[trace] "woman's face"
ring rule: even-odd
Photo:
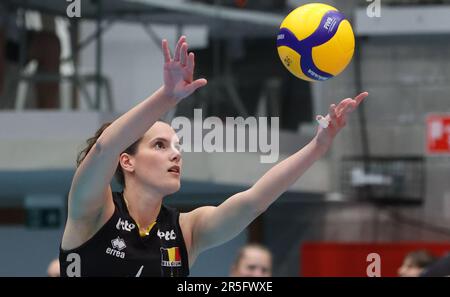
[[[401,267],[398,270],[398,275],[402,277],[419,277],[423,270],[423,268],[417,267],[410,259],[406,258],[403,263]]]
[[[138,146],[136,154],[132,155],[129,160],[132,170],[131,172],[139,182],[154,189],[164,196],[171,194],[179,190],[180,186],[180,181],[182,162],[177,135],[171,126],[162,122],[157,122],[145,133]]]
[[[272,262],[271,255],[266,251],[256,248],[246,248],[242,257],[237,265],[232,268],[231,276],[238,277],[272,277]]]

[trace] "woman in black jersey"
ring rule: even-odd
[[[79,155],[78,166],[71,187],[68,200],[68,217],[60,249],[61,276],[186,276],[198,255],[207,249],[221,244],[233,238],[262,213],[285,191],[318,159],[329,149],[333,139],[345,124],[348,114],[356,108],[368,94],[363,92],[354,99],[348,98],[341,101],[337,106],[331,104],[328,116],[318,118],[321,123],[326,122],[328,127],[319,127],[316,135],[309,144],[271,169],[248,190],[235,194],[217,207],[207,206],[198,208],[188,213],[180,213],[161,204],[164,197],[179,190],[182,161],[175,131],[168,125],[157,120],[180,101],[208,82],[204,79],[193,80],[194,64],[194,54],[187,51],[188,47],[184,36],[179,39],[172,59],[166,40],[162,42],[164,57],[164,85],[149,97],[109,125],[104,125],[88,143],[88,147]],[[112,192],[110,184],[114,174],[125,189],[120,193]]]

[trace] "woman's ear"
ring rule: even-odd
[[[125,171],[130,172],[128,173],[134,172],[134,160],[132,156],[126,153],[122,153],[119,158],[119,162],[121,166],[123,171]]]

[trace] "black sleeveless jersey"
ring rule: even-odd
[[[79,247],[71,250],[63,250],[61,247],[59,256],[61,276],[79,276],[83,277],[96,276],[115,276],[136,277],[153,276],[184,277],[189,275],[188,257],[186,248],[179,222],[179,211],[162,205],[155,224],[147,236],[141,237],[136,223],[129,213],[122,193],[113,192],[113,197],[115,208],[113,215],[95,235]]]

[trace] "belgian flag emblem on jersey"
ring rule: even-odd
[[[181,267],[182,265],[179,247],[173,247],[169,248],[161,248],[161,257],[162,263],[161,261],[161,266],[168,267]]]

